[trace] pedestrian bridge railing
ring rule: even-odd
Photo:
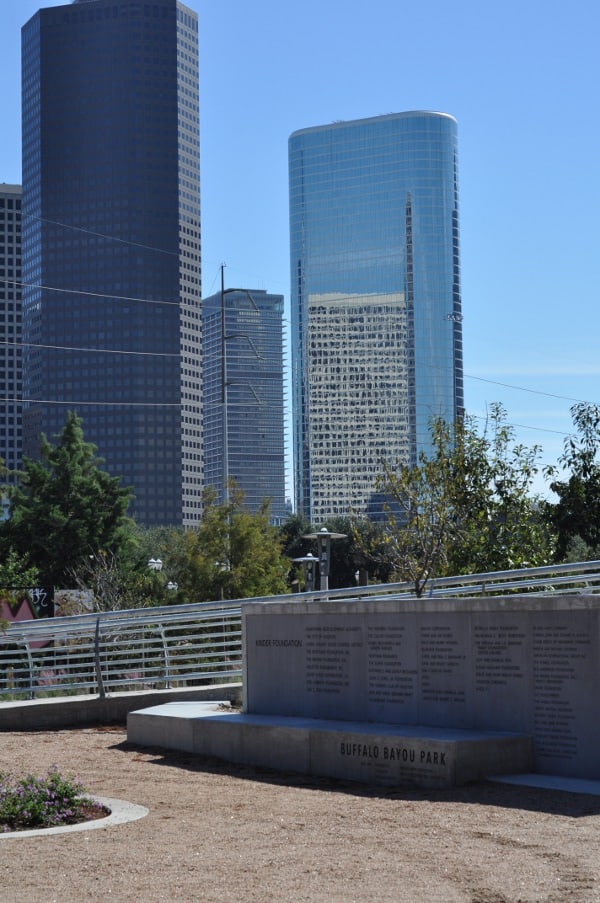
[[[242,677],[241,603],[256,602],[364,601],[386,599],[415,599],[413,587],[406,583],[398,583],[310,592],[265,598],[93,613],[12,623],[0,637],[0,701],[89,693],[103,696],[116,691],[188,687],[240,681]],[[600,592],[600,561],[441,578],[426,585],[425,597],[446,597],[533,593],[539,595]]]
[[[0,700],[92,693],[102,696],[117,691],[194,686],[241,680],[241,625],[240,602],[231,604],[174,606],[161,608],[148,608],[42,619],[11,624],[4,635],[0,635]]]

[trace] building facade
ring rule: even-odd
[[[293,421],[296,510],[317,525],[337,515],[382,513],[374,483],[385,462],[414,462],[419,452],[430,450],[430,421],[437,416],[453,422],[463,409],[462,328],[458,219],[457,128],[455,118],[443,113],[408,112],[299,130],[289,137]]]
[[[245,494],[245,503],[250,510],[257,511],[265,499],[270,499],[270,514],[273,522],[280,523],[287,517],[285,494],[283,296],[253,289],[227,289],[203,300],[203,331],[204,443],[204,480],[207,487],[213,486],[221,503],[227,496],[227,481],[232,479]]]
[[[14,472],[21,466],[22,446],[22,375],[21,246],[22,232],[21,203],[21,186],[2,183],[0,187],[0,458],[9,472],[3,476],[3,482],[14,482]]]
[[[24,451],[35,458],[41,431],[51,438],[61,430],[68,409],[81,415],[86,439],[95,444],[107,470],[135,491],[131,514],[144,525],[196,523],[201,513],[202,459],[200,311],[200,234],[198,32],[196,14],[176,0],[74,0],[72,4],[40,9],[22,29],[23,185],[23,324],[26,351],[24,361]]]

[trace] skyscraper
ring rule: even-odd
[[[253,289],[227,289],[203,300],[203,321],[204,465],[204,483],[215,488],[221,501],[225,498],[225,479],[232,478],[245,494],[245,505],[255,512],[266,498],[271,500],[270,513],[273,522],[280,522],[287,517],[285,498],[284,393],[283,372],[283,296]]]
[[[407,112],[304,129],[289,136],[293,413],[296,509],[316,524],[351,511],[376,514],[375,480],[385,462],[414,461],[419,451],[430,449],[430,419],[440,416],[452,421],[463,409],[462,339],[459,254],[456,120],[445,113]]]
[[[142,524],[194,524],[200,516],[202,475],[201,408],[198,36],[196,14],[176,0],[75,0],[72,4],[40,9],[22,29],[23,156],[23,324],[26,346],[24,365],[24,449],[35,457],[42,430],[50,439],[61,430],[67,410],[76,410],[82,418],[86,439],[95,443],[108,471],[133,488],[135,496],[131,512]]]
[[[9,472],[18,469],[21,463],[22,441],[21,395],[22,387],[21,298],[21,186],[2,183],[0,187],[0,456]],[[4,478],[10,482],[14,479],[10,474]]]

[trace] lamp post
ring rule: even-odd
[[[329,531],[325,526],[317,533],[307,534],[302,537],[306,539],[317,539],[320,580],[320,589],[327,592],[329,588],[330,558],[332,540],[334,540],[346,538],[347,534],[343,534]]]
[[[294,563],[299,563],[303,565],[305,577],[305,591],[312,592],[315,587],[315,573],[318,560],[310,551],[307,555],[293,559]]]
[[[150,569],[154,571],[162,571],[163,563],[161,559],[150,558],[147,564]]]

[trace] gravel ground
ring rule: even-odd
[[[7,903],[79,903],[83,900],[152,902],[157,901],[308,901],[312,903],[366,901],[505,903],[519,901],[600,901],[600,798],[481,782],[453,791],[380,790],[338,781],[321,780],[245,767],[129,744],[123,727],[24,733],[0,733],[0,770],[41,775],[53,764],[81,779],[96,795],[128,800],[151,811],[143,820],[104,829],[33,838],[0,838],[0,902]]]

